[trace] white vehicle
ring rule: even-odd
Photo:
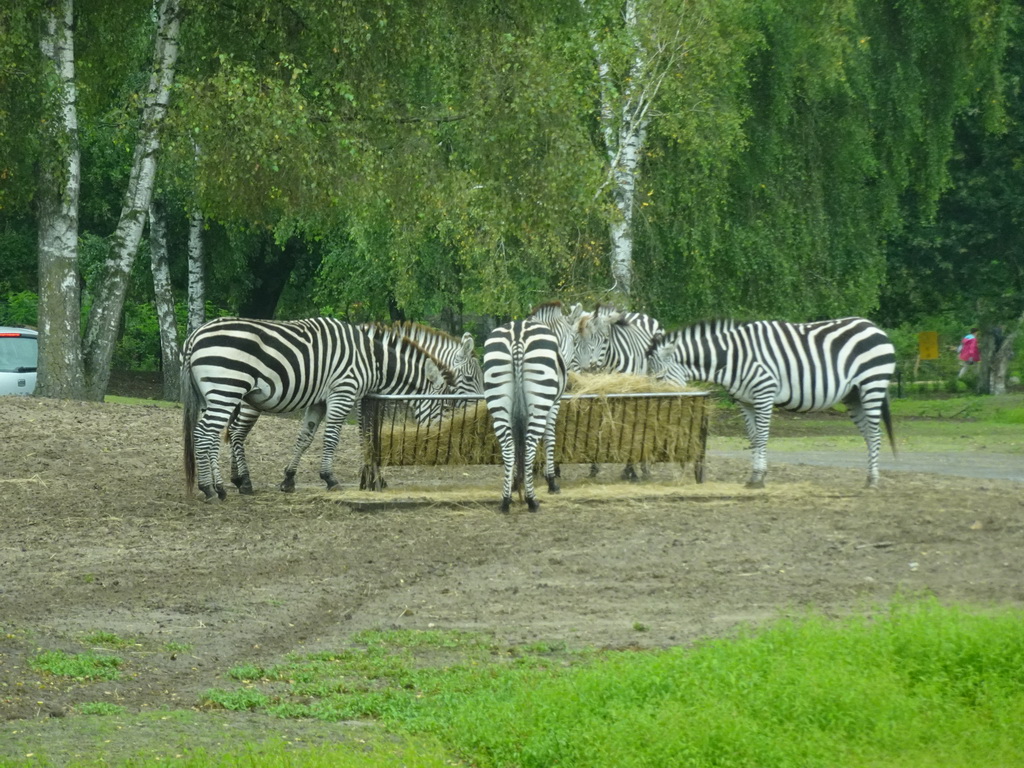
[[[0,395],[32,395],[36,387],[38,347],[38,332],[34,329],[0,326]]]

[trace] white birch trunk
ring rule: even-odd
[[[203,213],[196,207],[191,214],[189,223],[188,246],[188,320],[186,337],[205,322],[205,280],[204,253],[202,237],[203,223]]]
[[[650,108],[660,84],[659,78],[650,83],[648,56],[637,29],[637,0],[626,0],[623,15],[624,30],[635,53],[624,83],[613,83],[613,76],[595,29],[591,29],[590,36],[596,60],[601,99],[598,117],[608,162],[607,180],[601,189],[609,186],[616,214],[609,224],[610,269],[614,282],[612,291],[621,295],[627,305],[633,284],[633,217],[636,192],[647,129],[650,119]],[[581,6],[587,11],[587,0],[580,0]]]
[[[73,27],[73,0],[52,0],[43,11],[43,34],[39,46],[55,77],[59,110],[51,122],[52,134],[43,137],[50,158],[45,158],[41,164],[38,211],[39,357],[36,395],[45,397],[82,398],[85,391],[81,349],[80,288],[78,273],[78,212],[80,181],[80,155],[78,142]]]
[[[168,263],[168,256],[165,215],[162,204],[155,199],[151,204],[149,217],[150,231],[150,249],[156,311],[158,322],[161,346],[163,393],[163,400],[174,401],[179,400],[181,358],[177,335],[177,326],[173,293]]]
[[[110,253],[105,264],[102,281],[95,291],[85,339],[85,354],[87,397],[101,401],[109,383],[111,361],[120,325],[128,281],[141,238],[150,205],[156,170],[156,155],[159,148],[159,127],[166,113],[178,50],[180,19],[179,0],[159,0],[157,6],[157,26],[153,68],[140,122],[130,177],[118,225],[111,238]]]

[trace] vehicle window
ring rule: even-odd
[[[37,344],[37,339],[32,337],[15,337],[0,337],[0,372],[32,372],[36,370],[38,349]]]

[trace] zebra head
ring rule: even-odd
[[[451,366],[456,378],[454,387],[457,394],[481,394],[483,390],[483,373],[481,365],[475,353],[475,341],[473,335],[469,332],[465,332],[462,337],[459,350],[453,358]]]
[[[655,338],[647,355],[647,367],[648,375],[658,380],[671,381],[684,388],[687,384],[689,376],[685,367],[682,363],[683,350],[681,346],[680,333],[675,333],[666,335],[660,335]]]
[[[581,304],[575,304],[571,306],[568,315],[563,314],[562,303],[557,301],[538,306],[533,309],[526,319],[546,325],[556,337],[559,351],[567,370],[579,371],[580,367],[577,361],[577,347],[579,335],[579,322],[584,313]]]
[[[362,326],[372,339],[381,345],[377,362],[378,381],[374,392],[385,394],[416,394],[439,395],[454,394],[457,377],[452,369],[431,354],[415,340],[403,335],[392,327],[377,325]],[[414,400],[412,407],[414,417],[420,424],[439,417],[443,409],[444,401],[440,399]]]
[[[603,369],[606,365],[610,343],[611,327],[622,319],[622,314],[617,311],[599,311],[581,317],[579,321],[579,336],[576,348],[576,360],[581,371],[598,371]]]

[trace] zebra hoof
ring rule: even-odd
[[[752,478],[753,479],[748,480],[744,487],[751,489],[763,489],[765,486],[764,478],[756,480]]]
[[[871,479],[869,478],[867,482],[865,487],[869,489],[878,490],[880,486],[879,487],[879,482],[878,478]]]
[[[540,508],[540,503],[535,498],[527,499],[527,504],[529,512],[538,512]]]
[[[217,497],[221,500],[226,500],[227,497],[227,493],[223,485],[216,485],[216,493]]]
[[[279,488],[282,492],[287,493],[293,493],[295,490],[295,483],[293,478],[287,478],[280,484]]]
[[[221,500],[213,487],[200,487],[200,490],[203,494],[203,501],[207,503],[219,501]]]
[[[558,483],[552,478],[548,480],[548,492],[551,494],[560,494],[560,487]]]
[[[508,514],[510,510],[511,501],[511,497],[507,497],[502,500],[499,510],[502,514]]]

